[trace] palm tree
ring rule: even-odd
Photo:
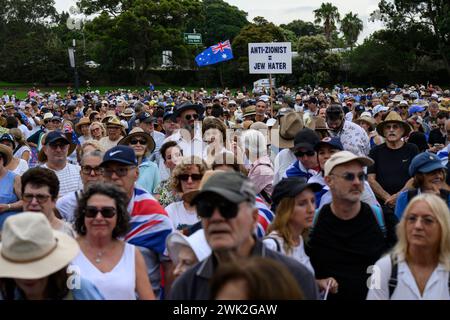
[[[363,29],[363,23],[361,19],[359,18],[357,14],[353,14],[352,12],[348,12],[341,21],[341,25],[340,29],[344,36],[347,46],[349,46],[353,51],[353,47],[357,40],[359,35]]]
[[[319,24],[323,22],[324,30],[325,35],[328,42],[330,42],[332,33],[336,28],[335,24],[340,21],[340,15],[338,11],[338,8],[331,3],[322,3],[320,8],[313,11],[315,15],[315,24]]]

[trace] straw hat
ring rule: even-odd
[[[316,117],[315,120],[315,126],[314,130],[317,131],[328,131],[329,129],[325,120],[323,117]]]
[[[43,147],[45,144],[45,138],[46,140],[48,134],[53,131],[50,131],[44,135],[41,141],[42,146],[41,149],[38,154],[38,161],[42,163],[46,162],[47,161],[47,157],[45,153],[44,152]],[[64,134],[69,142],[68,156],[72,154],[76,148],[78,146],[72,142],[72,134],[73,133],[69,132],[64,133]]]
[[[364,122],[369,125],[372,130],[375,128],[375,121],[373,117],[368,116],[364,115],[355,120],[355,123],[359,124],[360,122]]]
[[[272,139],[272,144],[279,148],[294,148],[294,137],[304,126],[303,124],[302,113],[294,112],[290,112],[285,115],[279,119],[279,124],[274,125],[273,129],[279,129],[279,137],[278,146],[276,139]]]
[[[20,214],[9,217],[5,221],[2,232],[2,241],[0,244],[0,278],[38,279],[46,277],[60,270],[68,265],[77,255],[79,251],[79,247],[75,239],[59,231],[53,230],[48,220],[42,213],[30,212],[25,212]]]
[[[87,117],[82,117],[79,122],[75,125],[75,131],[78,135],[82,135],[81,128],[81,126],[86,125],[90,125],[91,123],[90,119]]]
[[[152,153],[154,151],[155,147],[155,142],[152,136],[144,131],[141,127],[136,127],[131,130],[129,134],[118,142],[119,145],[130,145],[130,143],[131,139],[138,136],[143,137],[146,139],[147,143],[147,147],[148,153]]]
[[[376,130],[380,136],[384,137],[384,128],[386,124],[391,123],[397,123],[403,126],[404,130],[403,137],[408,136],[412,129],[411,128],[409,124],[403,121],[401,117],[397,112],[393,111],[391,111],[387,116],[384,121],[377,125]]]
[[[118,117],[114,116],[111,116],[106,122],[106,127],[116,126],[125,129],[124,125],[123,125]]]
[[[0,154],[2,154],[4,159],[3,167],[4,165],[4,167],[8,165],[12,159],[13,156],[11,148],[5,145],[1,144],[0,145]]]
[[[243,117],[249,116],[256,115],[256,107],[255,105],[251,105],[247,107],[244,110]]]
[[[126,118],[131,118],[134,114],[134,110],[131,108],[127,108],[119,115]]]

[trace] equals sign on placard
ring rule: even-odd
[[[269,62],[270,61],[272,61],[272,56],[270,54],[268,57]]]

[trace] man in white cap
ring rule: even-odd
[[[332,196],[332,202],[323,206],[315,215],[309,242],[306,249],[315,271],[316,278],[320,279],[330,277],[335,278],[339,284],[339,292],[329,298],[340,300],[358,299],[365,300],[367,292],[367,268],[375,263],[385,251],[396,243],[395,228],[395,220],[385,216],[380,207],[361,202],[361,196],[366,178],[364,167],[373,164],[372,159],[362,156],[358,156],[348,151],[342,151],[332,155],[330,159],[325,163],[324,170],[325,181],[329,188]]]

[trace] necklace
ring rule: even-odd
[[[104,256],[105,251],[100,251],[98,252],[97,252],[95,261],[97,264],[101,263],[102,259],[103,254]]]

